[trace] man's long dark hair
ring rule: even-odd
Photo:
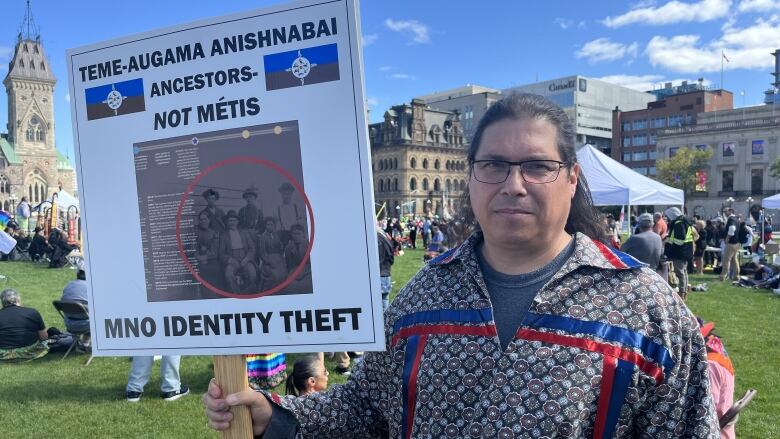
[[[513,93],[494,103],[480,120],[468,150],[469,175],[471,175],[476,154],[479,149],[484,132],[489,126],[506,119],[535,119],[547,121],[556,128],[557,148],[568,172],[577,162],[576,152],[574,144],[575,131],[568,117],[560,107],[542,96],[531,94]],[[601,218],[594,206],[590,191],[584,174],[580,172],[575,193],[565,227],[565,231],[570,234],[580,232],[595,240],[607,243],[608,242]],[[470,197],[467,185],[461,200],[463,222],[475,230],[479,228],[470,203]]]

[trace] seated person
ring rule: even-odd
[[[31,239],[26,231],[18,229],[14,237],[17,242],[16,248],[21,251],[26,252],[28,251],[30,243],[31,243]]]
[[[635,234],[628,238],[622,246],[621,250],[640,261],[649,265],[652,269],[657,270],[664,250],[661,237],[653,231],[654,222],[652,214],[644,213],[638,217],[638,225],[639,233]]]
[[[285,262],[288,275],[292,273],[301,263],[307,255],[308,243],[304,227],[299,224],[293,224],[290,229],[291,238],[285,247],[284,254]],[[293,281],[283,290],[291,292],[312,292],[311,275],[311,267],[308,259],[303,268]]]
[[[39,226],[34,229],[34,235],[32,238],[30,245],[28,249],[30,256],[33,261],[37,261],[42,260],[44,256],[50,252],[50,247],[46,239],[43,235],[42,230]]]
[[[58,228],[53,228],[50,234],[48,241],[52,249],[51,262],[50,260],[49,268],[61,268],[67,265],[67,257],[73,250],[78,248],[78,245],[68,244],[66,235]]]
[[[69,282],[65,287],[62,294],[61,300],[66,301],[78,302],[86,306],[88,305],[88,294],[85,271],[81,268],[77,270],[76,279]],[[65,315],[64,321],[67,331],[74,333],[84,333],[89,331],[89,319],[87,318]]]
[[[738,281],[733,284],[745,287],[750,287],[762,289],[775,289],[780,288],[780,273],[776,272],[772,267],[760,263],[750,262],[744,266],[748,269],[742,272],[754,272],[753,280],[746,276],[741,276]]]
[[[48,347],[45,341],[49,338],[41,315],[37,310],[21,306],[21,299],[18,293],[12,289],[7,289],[0,293],[0,298],[2,305],[0,312],[0,361],[22,361],[40,358],[48,353]]]
[[[315,355],[307,355],[297,360],[294,365],[291,373],[288,374],[286,381],[286,393],[289,395],[302,396],[315,392],[323,391],[327,389],[329,373],[321,359]]]
[[[216,288],[224,289],[224,269],[219,259],[220,243],[220,231],[211,227],[211,217],[205,212],[201,212],[198,217],[198,224],[196,228],[196,251],[197,267],[198,273],[203,281]],[[199,298],[208,298],[221,297],[215,293],[204,285],[201,284]]]
[[[288,273],[284,255],[284,247],[277,231],[278,220],[274,217],[268,216],[265,220],[265,231],[257,237],[257,253],[261,267],[260,274],[260,284],[262,290],[268,290],[275,287],[286,279]]]
[[[758,281],[768,280],[776,275],[777,273],[773,267],[762,264],[755,264],[758,266],[755,270],[754,279]]]
[[[252,292],[256,286],[257,273],[254,262],[256,251],[254,239],[250,231],[237,228],[240,220],[235,210],[230,210],[226,216],[227,230],[219,236],[219,257],[225,269],[225,278],[230,292],[234,293],[245,292]]]

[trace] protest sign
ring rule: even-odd
[[[0,253],[7,254],[11,253],[11,252],[15,247],[17,243],[16,239],[4,231],[0,229]]]
[[[94,355],[195,354],[380,350],[384,343],[364,92],[358,14],[353,0],[309,1],[171,27],[68,51],[71,101],[88,274]]]

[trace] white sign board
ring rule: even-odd
[[[8,254],[16,247],[17,241],[10,235],[4,231],[0,229],[0,253]]]
[[[68,51],[69,80],[86,251],[94,355],[203,354],[383,350],[384,341],[363,80],[358,10],[352,0],[310,1],[185,24]]]

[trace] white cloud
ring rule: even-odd
[[[361,41],[362,43],[363,48],[372,44],[377,40],[378,36],[377,34],[365,34],[367,35],[362,35]]]
[[[722,18],[728,16],[731,5],[731,0],[701,0],[697,2],[689,3],[673,0],[658,7],[647,6],[635,8],[624,14],[604,19],[602,23],[611,28],[616,28],[632,24],[659,25],[688,22],[704,22]]]
[[[572,19],[558,17],[553,22],[561,28],[561,29],[565,30],[576,27],[578,29],[586,29],[586,21],[582,20],[578,22]]]
[[[574,26],[574,20],[559,17],[554,20],[554,23],[558,25],[561,29],[566,30],[571,27]]]
[[[742,0],[738,6],[738,12],[765,12],[775,10],[780,10],[780,2],[771,0]]]
[[[664,78],[659,75],[641,75],[637,76],[633,75],[610,75],[602,77],[596,79],[618,85],[637,90],[644,91],[651,90],[654,84],[656,84]]]
[[[636,9],[652,7],[656,5],[658,1],[654,0],[641,0],[629,6],[631,10]]]
[[[670,82],[674,85],[680,85],[685,79],[674,79],[668,80],[660,75],[610,75],[602,77],[596,79],[640,91],[649,91],[663,86],[666,82]],[[708,85],[711,83],[707,80],[703,80],[703,84]],[[690,83],[693,83],[693,80],[686,80]]]
[[[586,58],[589,62],[593,63],[605,61],[614,61],[628,56],[632,58],[637,56],[638,46],[636,42],[627,45],[621,43],[613,42],[608,38],[600,38],[586,43],[574,54],[578,58]]]
[[[393,67],[388,65],[384,65],[386,66],[380,66],[378,70],[381,71],[388,71],[393,69]]]
[[[388,76],[392,79],[406,80],[408,79],[410,80],[415,79],[415,76],[404,73],[398,73]]]
[[[724,21],[720,28],[721,32],[726,32],[732,29],[733,29],[737,22],[737,19],[735,15],[731,15]]]
[[[71,98],[69,93],[66,93],[64,97],[65,101],[70,102]]]
[[[699,35],[679,35],[671,37],[656,36],[651,39],[645,51],[652,65],[683,73],[715,72],[721,69],[721,52],[725,53],[729,61],[723,64],[725,69],[765,69],[773,67],[774,58],[769,54],[774,51],[780,38],[780,19],[774,18],[769,21],[759,19],[753,25],[742,28],[733,27],[726,29],[721,37],[707,43],[700,41]]]
[[[367,105],[370,107],[374,107],[378,105],[379,103],[378,99],[374,97],[368,97],[366,101]]]
[[[429,33],[429,29],[426,25],[415,20],[399,20],[397,21],[387,18],[384,23],[387,28],[394,31],[404,34],[409,38],[410,38],[412,43],[419,43],[423,44],[432,42],[431,41]]]

